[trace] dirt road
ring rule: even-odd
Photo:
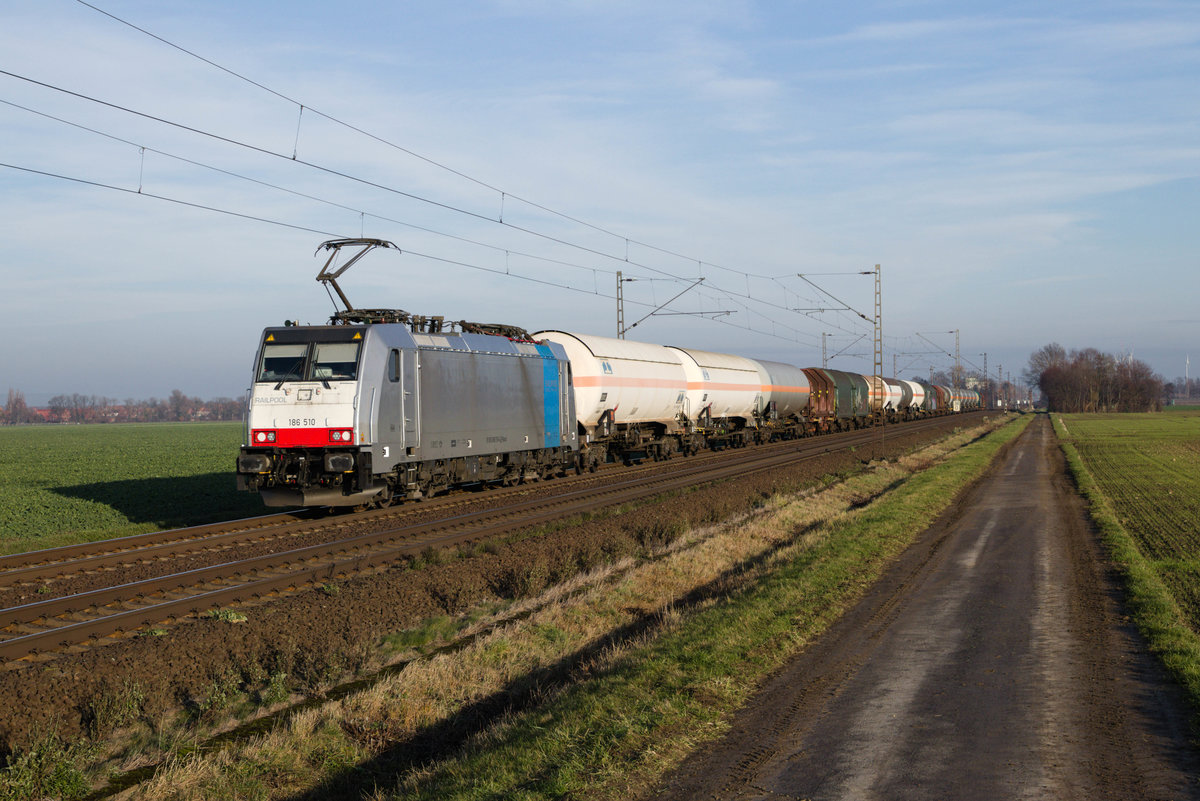
[[[1119,592],[1068,478],[1048,420],[1040,416],[972,492],[910,548],[867,598],[812,647],[773,677],[735,720],[729,736],[687,762],[667,780],[656,797],[679,799],[1200,799],[1200,763],[1190,743],[1185,705],[1122,615]]]

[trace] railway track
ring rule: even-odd
[[[501,499],[553,492],[565,484],[590,485],[642,476],[664,468],[653,463],[631,466],[609,465],[594,474],[473,492],[462,492],[355,514],[331,514],[325,509],[310,509],[41,550],[0,557],[0,608],[23,605],[17,601],[48,600],[154,576],[186,571],[177,566],[185,562],[191,567],[204,567],[229,561],[225,556],[235,551],[242,554],[275,552],[328,541],[330,530],[352,526],[373,527],[444,516],[452,511],[493,505]],[[721,458],[720,454],[706,453],[693,456],[692,465]]]
[[[312,511],[264,517],[4,557],[0,562],[0,598],[34,598],[0,610],[0,663],[22,663],[66,649],[83,648],[143,632],[213,609],[255,602],[328,583],[420,554],[427,549],[467,545],[524,528],[559,521],[587,511],[643,500],[662,494],[823,456],[827,452],[862,447],[878,440],[879,432],[868,429],[831,436],[791,441],[628,468],[618,468],[544,484],[527,485],[481,493],[461,493],[426,502],[350,515],[324,516]],[[92,588],[45,598],[27,589],[57,584]],[[904,424],[905,432],[946,423],[944,417]]]
[[[230,552],[268,552],[294,549],[304,544],[328,541],[329,530],[349,526],[377,526],[400,521],[444,516],[450,511],[495,502],[496,498],[537,493],[570,482],[594,483],[615,476],[617,470],[630,477],[653,468],[624,468],[611,464],[600,476],[590,475],[547,483],[538,483],[442,496],[420,502],[354,514],[330,514],[325,509],[312,509],[73,545],[0,557],[0,604],[15,606],[11,599],[43,600],[109,586],[111,576],[146,578],[185,571],[170,567],[185,562],[201,567],[223,563]]]

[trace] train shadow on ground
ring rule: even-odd
[[[172,526],[194,525],[259,515],[267,511],[257,495],[236,491],[234,475],[230,472],[216,472],[202,475],[179,477],[159,477],[100,482],[51,488],[52,492],[64,497],[104,505],[124,516],[130,523],[159,523]]]

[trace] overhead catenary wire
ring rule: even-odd
[[[0,75],[4,75],[83,100],[238,147],[301,165],[335,177],[345,179],[480,220],[505,226],[510,229],[603,258],[617,260],[682,282],[688,279],[652,265],[623,259],[619,256],[509,222],[502,222],[496,218],[409,192],[302,159],[294,159],[275,151],[114,103],[1,69]],[[712,287],[728,295],[745,297],[749,300],[784,311],[790,311],[786,306],[721,287]],[[703,269],[707,262],[699,261],[698,265]]]
[[[77,97],[129,113],[216,139],[234,145],[279,158],[287,158],[281,154],[224,136],[181,124],[105,101],[11,73],[0,69],[0,74],[4,74]],[[154,151],[163,155],[219,172],[277,190],[291,193],[319,202],[329,203],[337,207],[353,211],[361,217],[369,213],[305,193],[301,193],[246,176],[162,151]],[[492,222],[497,221],[482,215],[425,198],[374,182],[368,181],[351,176],[343,172],[326,168],[321,165],[298,160],[302,164],[335,176],[355,180],[425,202],[430,202],[437,206]],[[771,330],[758,329],[748,325],[747,329],[789,341],[800,342],[801,331],[764,315],[760,315],[771,323]],[[500,246],[496,246],[459,236],[450,234],[370,212],[371,216],[383,220],[448,237],[473,244],[500,250]],[[84,126],[13,103],[7,104],[81,129],[100,136],[105,136],[138,148],[144,147],[126,139],[106,134],[88,126]],[[617,258],[613,255],[575,244],[557,237],[552,237],[524,227],[505,224],[515,229],[538,237],[570,246],[607,258]],[[787,312],[787,307],[749,295],[714,286],[714,290],[726,295],[736,295],[747,298],[751,302],[764,304]],[[638,262],[628,261],[624,262],[666,276],[669,280],[686,281],[689,279],[676,276],[668,271]],[[587,266],[527,253],[523,255],[530,258],[577,268],[596,271],[594,267]],[[162,198],[163,199],[200,208],[205,208],[204,204],[189,203],[178,198]],[[792,332],[793,336],[785,337],[778,334],[777,327],[782,327]],[[539,281],[543,284],[564,287],[568,286],[555,282]],[[502,248],[507,253],[512,252],[512,248]],[[247,218],[253,218],[253,215],[238,214]],[[46,171],[33,171],[48,174],[53,174]],[[96,185],[103,185],[98,182],[90,182]],[[66,179],[70,176],[58,176]]]
[[[0,74],[31,82],[56,91],[64,91],[76,97],[105,105],[116,110],[138,115],[161,124],[171,125],[198,135],[207,136],[232,145],[249,148],[254,152],[288,160],[342,179],[354,181],[443,209],[505,226],[515,231],[606,259],[612,259],[647,270],[675,281],[687,281],[691,279],[661,268],[629,259],[629,248],[631,244],[669,256],[695,262],[701,275],[709,268],[743,276],[746,280],[746,289],[744,293],[712,284],[712,288],[722,296],[743,298],[752,303],[787,312],[791,312],[785,301],[782,305],[754,295],[750,285],[750,278],[778,281],[777,277],[759,274],[748,270],[728,267],[714,262],[685,255],[676,251],[623,235],[515,194],[370,132],[361,127],[320,111],[310,104],[288,96],[182,46],[106,11],[91,3],[79,0],[80,4],[209,65],[297,107],[296,128],[293,139],[293,150],[290,156],[196,128],[171,121],[155,115],[137,111],[1,70]],[[498,194],[500,202],[499,217],[494,217],[355,176],[298,157],[300,146],[301,126],[305,118],[305,112],[316,115]],[[624,255],[607,252],[524,226],[516,225],[505,219],[504,204],[509,198],[576,224],[618,239],[623,245]],[[467,243],[504,252],[507,259],[511,254],[545,263],[593,271],[593,288],[589,294],[601,294],[596,289],[596,267],[519,251],[444,232],[348,206],[244,176],[170,154],[162,154],[262,185],[355,212],[360,217],[360,235],[365,224],[366,216]],[[776,329],[782,327],[798,335],[800,330],[758,311],[751,312],[748,306],[744,306],[748,318],[752,312],[770,324],[770,330],[759,332],[778,337]],[[175,198],[161,197],[161,199],[205,209],[205,204],[190,203]],[[548,281],[539,281],[544,284],[579,290],[575,287]],[[825,326],[852,333],[849,329],[826,321]],[[239,215],[254,220],[253,215]],[[288,226],[309,230],[301,226]]]
[[[0,98],[0,103],[138,149],[140,153],[148,152],[281,192],[382,221],[465,243],[557,265],[588,271],[599,270],[612,274],[614,271],[512,249],[391,217],[269,182],[156,148],[140,144],[131,140],[16,103]],[[642,278],[638,280],[659,280],[678,281],[682,279],[668,278],[661,279]],[[139,173],[139,187],[141,182]]]
[[[509,198],[576,224],[621,240],[625,247],[625,261],[629,262],[629,247],[630,243],[683,260],[697,262],[701,277],[705,265],[727,272],[743,275],[748,282],[745,297],[762,302],[752,297],[749,288],[749,278],[768,279],[773,277],[685,255],[676,251],[629,237],[513,193],[371,132],[361,127],[319,110],[311,104],[292,97],[133,23],[86,0],[76,0],[82,5],[138,32],[280,99],[297,106],[297,121],[296,144],[292,155],[295,160],[299,144],[299,126],[305,110],[338,125],[488,190],[499,194],[500,208],[498,219],[503,225],[505,201]],[[814,275],[823,275],[827,273],[808,273]],[[786,310],[786,305],[778,308]]]
[[[200,210],[219,213],[247,220],[315,234],[325,237],[343,237],[344,235],[309,227],[226,209],[149,192],[122,187],[97,181],[55,173],[23,166],[0,162],[1,167],[43,176],[146,198],[154,199]]]
[[[298,117],[306,110],[331,122],[463,179],[499,195],[501,209],[499,219],[502,223],[504,203],[509,198],[573,223],[624,241],[626,248],[626,261],[630,243],[670,256],[699,263],[702,275],[704,265],[751,278],[767,279],[771,276],[753,273],[743,269],[727,267],[717,263],[682,254],[673,250],[629,237],[505,190],[471,175],[327,113],[227,67],[84,0],[76,0],[80,4],[118,23],[133,29],[231,76],[298,107]],[[299,124],[298,118],[296,144],[298,150]]]
[[[334,232],[226,209],[208,204],[202,204],[151,192],[141,191],[106,183],[23,166],[0,162],[0,167],[149,199],[157,200],[196,209],[225,215],[249,221],[277,226],[330,238],[342,238],[346,236],[346,232]],[[404,249],[408,255],[488,273],[515,278],[525,281],[569,291],[609,298],[613,297],[598,292],[522,274],[422,252]],[[630,299],[632,305],[651,308],[651,304]],[[768,334],[773,332],[747,327],[754,332]],[[798,342],[800,340],[774,335],[781,339]]]

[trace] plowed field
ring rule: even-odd
[[[1067,434],[1112,506],[1114,514],[1171,591],[1194,632],[1200,632],[1200,412],[1175,412],[1166,414],[1062,415]]]

